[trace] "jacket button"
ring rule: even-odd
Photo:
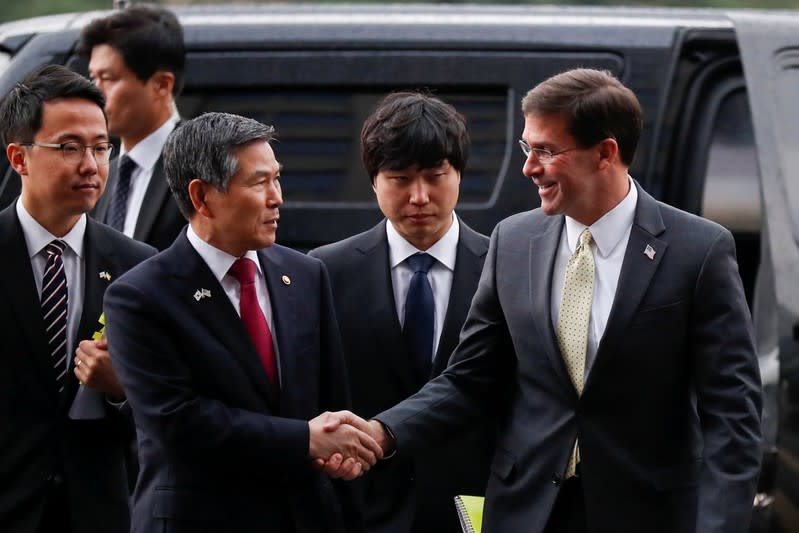
[[[558,473],[554,473],[552,476],[552,483],[557,486],[561,485],[562,480],[562,476]]]

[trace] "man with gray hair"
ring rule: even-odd
[[[280,166],[270,145],[274,130],[254,120],[226,113],[208,113],[187,122],[171,134],[164,148],[165,173],[177,203],[190,224],[169,248],[109,286],[105,304],[112,359],[135,416],[139,445],[140,472],[134,496],[133,532],[172,530],[179,525],[193,531],[343,532],[357,530],[359,521],[346,486],[331,481],[312,467],[312,458],[343,457],[348,478],[367,470],[382,454],[375,441],[354,427],[342,426],[343,433],[325,433],[323,410],[346,408],[349,404],[347,379],[326,270],[320,261],[275,244],[281,202]]]

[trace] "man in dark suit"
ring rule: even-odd
[[[471,229],[454,214],[461,178],[468,159],[469,141],[465,118],[447,103],[429,95],[402,92],[388,95],[365,121],[361,136],[363,161],[385,219],[370,230],[311,252],[325,263],[330,274],[336,311],[348,366],[354,411],[371,417],[413,394],[432,376],[441,374],[455,346],[481,273],[489,239]],[[426,450],[412,457],[400,455],[363,478],[364,511],[369,532],[460,532],[460,527],[453,502],[456,494],[484,494],[488,471],[491,433],[486,423],[456,438],[449,445]],[[427,274],[433,298],[430,333],[422,354],[416,353],[404,326],[412,307],[406,305],[414,273],[408,261],[423,254],[436,259]]]
[[[760,459],[760,382],[749,314],[737,268],[733,238],[724,227],[655,201],[627,173],[635,151],[642,123],[639,103],[633,94],[607,72],[580,68],[554,76],[533,88],[522,101],[525,123],[521,144],[527,158],[523,171],[537,186],[542,208],[510,217],[495,227],[480,283],[450,366],[416,395],[368,423],[384,448],[412,451],[444,439],[453,430],[488,416],[498,420],[498,437],[486,494],[483,532],[499,532],[744,533],[748,528]],[[507,391],[510,398],[495,409],[485,401]]]
[[[129,514],[123,456],[125,417],[114,404],[124,403],[124,393],[112,369],[105,339],[91,340],[101,314],[103,294],[110,281],[135,264],[154,254],[155,250],[86,217],[104,189],[112,146],[109,142],[102,94],[88,80],[60,66],[48,66],[35,72],[13,88],[0,107],[3,141],[9,161],[22,180],[21,197],[0,213],[0,254],[3,258],[0,279],[0,321],[4,346],[0,354],[0,531],[7,533],[44,533],[52,531],[79,533],[128,532]]]
[[[110,133],[121,138],[121,153],[117,164],[113,164],[108,181],[108,193],[101,198],[93,212],[93,216],[132,237],[162,250],[170,245],[186,223],[169,190],[163,171],[162,148],[169,134],[180,120],[174,100],[182,91],[185,55],[182,27],[174,14],[168,10],[154,5],[135,5],[88,24],[82,31],[78,45],[79,53],[89,59],[89,74],[105,96]]]
[[[360,522],[346,483],[333,482],[313,467],[312,459],[339,454],[349,460],[355,476],[382,455],[376,443],[365,434],[350,427],[338,445],[322,428],[325,410],[349,406],[347,379],[326,269],[320,261],[275,244],[281,202],[280,167],[269,144],[273,129],[251,119],[223,113],[209,113],[189,121],[173,132],[163,149],[167,180],[190,225],[167,250],[115,281],[104,298],[111,355],[135,418],[139,447],[140,472],[134,495],[133,532],[335,532],[356,530]]]

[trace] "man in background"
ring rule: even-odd
[[[488,238],[470,229],[454,212],[469,151],[469,138],[465,118],[448,104],[435,97],[419,93],[401,92],[385,96],[365,122],[361,134],[362,159],[385,219],[366,232],[312,251],[311,255],[323,260],[330,274],[337,317],[348,365],[354,411],[371,417],[415,393],[425,382],[441,373],[453,351],[479,279],[488,246]],[[453,500],[456,494],[484,494],[493,435],[488,424],[483,425],[454,437],[449,445],[427,449],[412,456],[403,454],[382,465],[363,479],[364,510],[369,532],[403,533],[418,532],[456,533],[461,531]]]
[[[125,416],[114,404],[124,403],[125,395],[111,365],[105,339],[91,340],[98,328],[104,292],[109,283],[133,265],[154,254],[155,250],[87,217],[104,190],[113,145],[109,142],[102,93],[85,78],[61,66],[47,66],[32,73],[6,96],[0,108],[2,138],[10,164],[22,179],[21,197],[0,213],[0,301],[3,347],[0,353],[0,530],[5,533],[126,533],[129,528],[128,492],[123,461]]]
[[[185,57],[182,27],[173,13],[161,7],[142,4],[132,6],[90,23],[82,30],[78,47],[79,53],[89,59],[89,75],[104,94],[110,133],[121,140],[121,153],[109,176],[108,193],[102,197],[93,213],[95,217],[127,235],[162,250],[171,244],[185,223],[170,193],[163,171],[162,148],[169,134],[180,120],[174,100],[182,91]]]

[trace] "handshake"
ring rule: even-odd
[[[314,462],[314,466],[331,477],[349,480],[359,477],[366,472],[386,453],[390,453],[394,447],[393,439],[388,435],[381,423],[375,420],[367,421],[348,411],[326,412],[309,421],[310,436],[309,455]]]

